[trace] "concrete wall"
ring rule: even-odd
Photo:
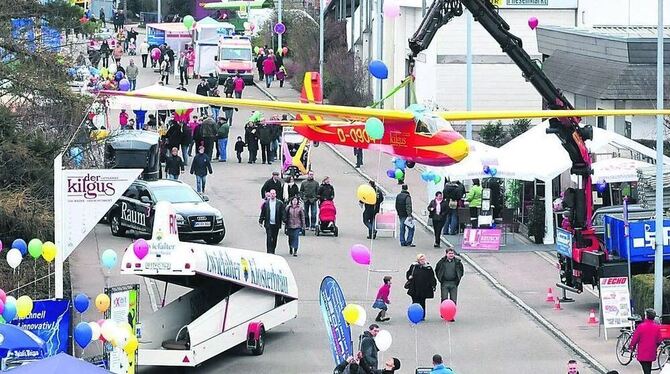
[[[578,26],[609,25],[655,25],[657,22],[657,0],[579,0]],[[664,17],[666,26],[670,24],[670,8],[666,2],[664,9]]]

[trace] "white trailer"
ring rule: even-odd
[[[134,252],[132,243],[125,252],[121,264],[121,273],[144,276],[189,288],[190,291],[139,321],[142,325],[137,365],[154,366],[193,367],[221,353],[242,343],[255,355],[263,354],[265,332],[298,316],[298,293],[296,281],[286,260],[280,256],[255,251],[183,242],[178,242],[176,216],[170,203],[159,202],[156,206],[153,236],[149,242],[149,252],[141,261]]]

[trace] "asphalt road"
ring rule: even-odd
[[[433,353],[441,353],[456,373],[565,373],[565,363],[576,355],[546,331],[505,297],[493,289],[485,279],[468,267],[460,289],[457,322],[448,327],[440,320],[438,310],[439,299],[428,300],[427,320],[413,329],[405,317],[410,300],[403,290],[404,273],[418,253],[425,253],[431,263],[436,264],[443,252],[432,247],[432,234],[418,228],[415,238],[417,248],[401,248],[394,238],[380,238],[371,243],[367,239],[355,193],[356,187],[366,181],[327,147],[314,148],[312,158],[317,180],[328,174],[335,188],[340,237],[316,237],[310,233],[301,239],[299,258],[287,258],[297,279],[300,294],[299,317],[269,332],[264,356],[256,357],[232,351],[218,356],[192,371],[198,373],[294,373],[329,373],[334,368],[318,303],[318,290],[322,277],[332,275],[340,282],[348,302],[361,304],[368,311],[368,324],[373,321],[372,299],[384,275],[394,276],[389,313],[393,320],[381,326],[391,332],[394,342],[384,356],[397,356],[403,363],[402,373],[412,373],[417,365],[428,366]],[[278,166],[239,164],[234,160],[234,153],[229,146],[229,163],[214,163],[214,174],[209,177],[207,191],[211,204],[223,212],[229,233],[220,245],[261,251],[265,250],[264,230],[257,225],[261,185]],[[83,291],[95,296],[106,285],[141,283],[141,316],[152,311],[152,304],[160,303],[163,292],[163,282],[146,282],[138,277],[118,275],[118,270],[108,274],[99,267],[99,255],[107,248],[115,249],[120,255],[132,239],[112,237],[107,226],[99,225],[71,258],[74,292]],[[354,264],[349,256],[349,248],[356,243],[368,244],[373,251],[372,272]],[[242,134],[243,120],[249,117],[250,110],[236,111],[230,139]],[[156,83],[158,75],[142,68],[137,87]],[[262,99],[266,98],[256,89],[248,86],[243,97]],[[280,233],[279,255],[288,256],[286,237]],[[167,294],[168,302],[184,291],[171,286]],[[154,373],[166,372],[164,368],[142,368],[141,372]],[[83,320],[98,320],[100,315],[90,310]],[[95,346],[86,349],[86,355],[95,353],[99,348]],[[188,174],[183,180],[194,186],[194,178]],[[592,372],[583,363],[580,373]],[[193,92],[197,82],[191,81],[188,89]],[[360,334],[360,328],[353,328],[352,335]]]

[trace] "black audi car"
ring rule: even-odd
[[[177,223],[180,240],[203,240],[209,244],[215,244],[221,242],[225,236],[225,227],[222,213],[207,203],[208,198],[199,194],[190,186],[185,183],[174,180],[156,180],[152,181],[136,180],[125,192],[109,211],[108,220],[112,234],[116,236],[124,236],[127,230],[132,230],[141,235],[152,235],[154,205],[160,201],[167,201],[171,202],[177,214]]]

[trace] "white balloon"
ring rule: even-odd
[[[354,320],[354,325],[360,326],[364,326],[367,318],[365,309],[362,306],[354,304],[354,308],[355,306],[359,311],[359,316],[357,320],[355,322]]]
[[[89,326],[91,327],[92,333],[92,341],[98,340],[101,334],[101,329],[100,325],[96,322],[88,322]]]
[[[12,269],[16,269],[20,264],[21,263],[23,258],[21,253],[18,249],[14,248],[13,248],[7,252],[7,262]]]
[[[383,352],[388,350],[390,347],[392,343],[392,337],[389,331],[385,330],[380,330],[376,337],[375,338],[375,342],[378,349]]]
[[[115,343],[118,348],[123,349],[124,349],[128,342],[129,337],[128,333],[125,329],[116,327],[118,328],[117,329],[115,336]]]
[[[5,304],[11,304],[9,303],[16,305],[17,301],[15,297],[7,295],[6,298]]]
[[[114,64],[110,64],[108,68],[108,71],[112,74],[114,74],[116,72],[117,68],[118,67]]]
[[[109,319],[104,321],[101,327],[101,334],[105,339],[106,340],[111,342],[111,341],[115,336],[117,330],[117,326],[115,322]]]

